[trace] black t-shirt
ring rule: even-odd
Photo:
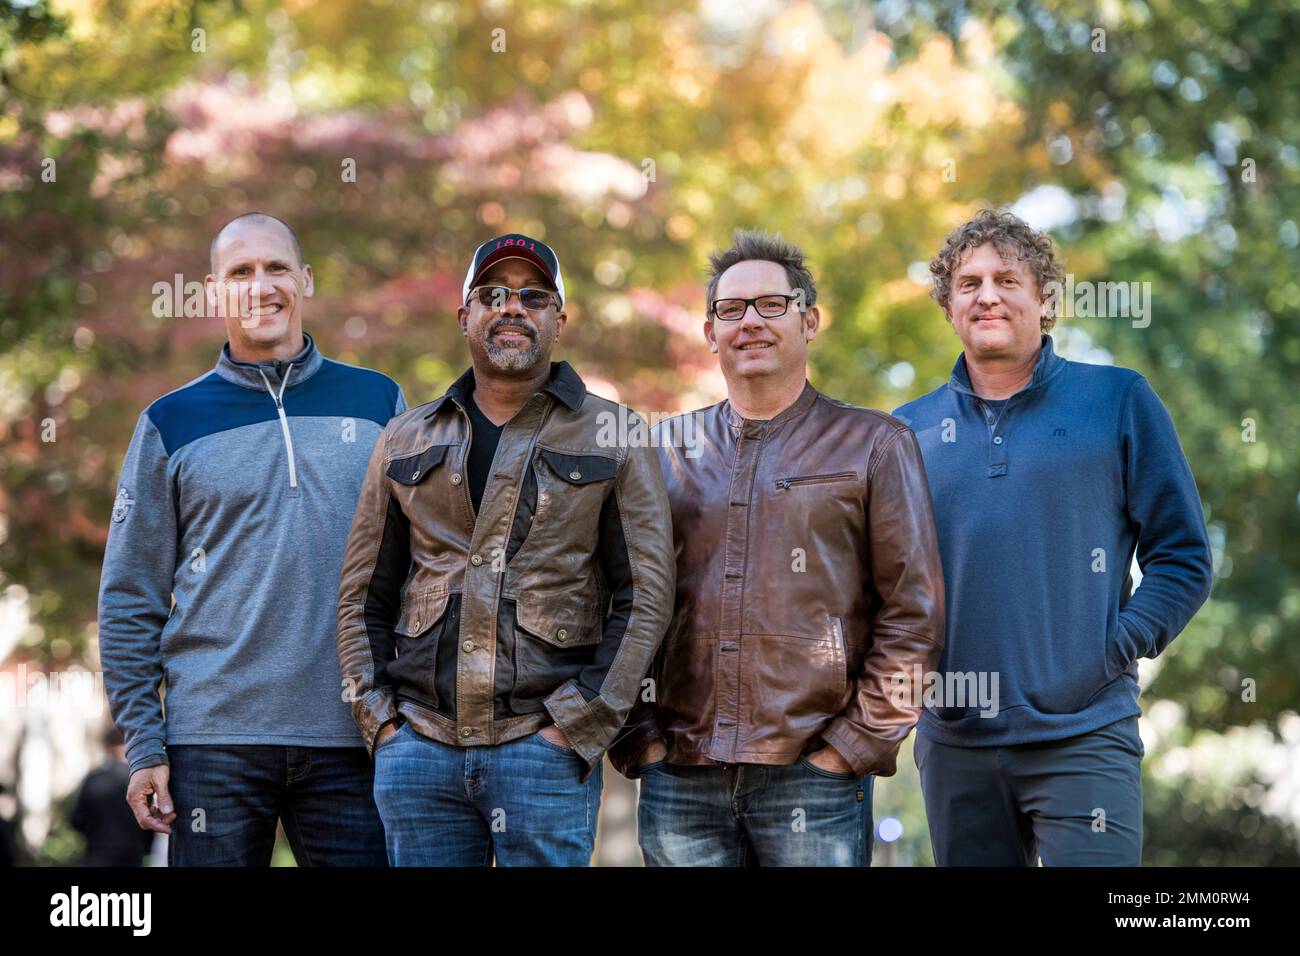
[[[992,425],[1000,421],[1009,399],[1001,399],[997,400],[982,398],[980,400],[985,407],[985,417],[989,424]]]
[[[471,498],[476,514],[479,509],[494,457],[504,426],[495,424],[483,414],[477,405],[471,392],[465,407],[471,419],[472,438],[468,459],[468,478]]]

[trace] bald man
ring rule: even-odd
[[[116,492],[101,582],[99,609],[100,650],[112,715],[124,735],[131,774],[127,798],[142,828],[170,834],[169,864],[183,866],[266,866],[280,822],[300,865],[387,865],[383,829],[373,801],[373,768],[350,712],[350,694],[341,680],[336,644],[337,597],[344,547],[371,450],[389,419],[407,408],[398,384],[380,373],[325,359],[301,326],[314,279],[292,227],[271,215],[250,212],[224,225],[210,244],[211,270],[205,281],[210,312],[223,318],[227,339],[213,370],[155,401],[140,415]]]

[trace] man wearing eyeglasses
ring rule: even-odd
[[[627,408],[589,393],[570,364],[549,359],[566,321],[564,286],[556,253],[539,240],[511,233],[480,245],[466,275],[458,318],[473,364],[440,398],[393,419],[375,448],[355,515],[341,581],[338,642],[342,672],[352,691],[354,717],[376,762],[375,792],[393,865],[587,865],[593,849],[604,753],[625,721],[668,621],[674,576],[665,490],[655,455],[647,446],[608,445],[598,424],[605,414],[629,415]]]
[[[897,750],[919,716],[919,704],[896,692],[895,674],[931,669],[941,651],[944,632],[943,579],[926,478],[914,433],[890,415],[827,398],[806,380],[807,347],[820,328],[815,288],[801,251],[778,237],[738,230],[733,247],[712,256],[704,334],[726,377],[728,399],[698,412],[692,456],[667,440],[681,423],[663,422],[656,436],[672,511],[677,563],[675,612],[651,674],[655,701],[638,705],[611,757],[617,770],[641,780],[638,834],[648,865],[870,865],[872,777],[893,775]]]

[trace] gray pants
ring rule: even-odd
[[[1084,735],[1043,743],[987,747],[952,747],[918,734],[913,751],[920,774],[935,861],[938,866],[1033,866],[1039,858],[1044,866],[1140,866],[1142,814],[1141,761],[1144,751],[1138,733],[1138,718],[1134,715]]]

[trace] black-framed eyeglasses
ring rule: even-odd
[[[712,312],[719,320],[732,321],[742,319],[752,304],[759,316],[766,318],[774,318],[782,316],[787,312],[791,302],[802,301],[802,296],[779,294],[771,294],[752,298],[726,298],[714,300],[712,304]]]
[[[517,290],[503,285],[482,285],[470,290],[469,297],[477,297],[479,302],[486,307],[496,309],[504,308],[512,294],[519,293],[521,303],[524,308],[531,311],[540,311],[551,305],[554,299],[554,293],[550,290],[526,287]]]

